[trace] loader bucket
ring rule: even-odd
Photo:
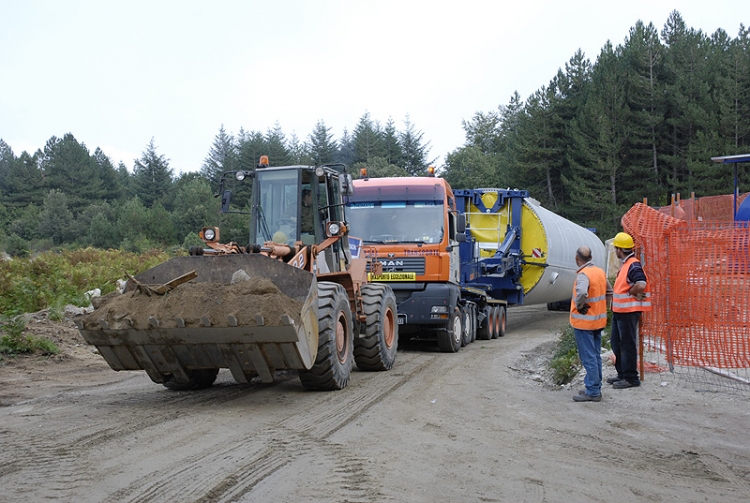
[[[309,369],[315,361],[318,346],[317,283],[313,274],[260,254],[206,255],[175,258],[138,275],[126,285],[125,293],[107,296],[94,311],[76,322],[85,341],[95,346],[114,370],[145,370],[155,383],[188,383],[195,372],[229,368],[236,381],[244,383],[257,375],[265,382],[272,382],[274,369]],[[194,279],[169,289],[163,294],[165,284],[193,271],[198,275]],[[148,285],[158,286],[151,290]]]

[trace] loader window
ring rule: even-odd
[[[258,170],[256,177],[257,189],[260,195],[258,208],[255,209],[257,222],[252,242],[256,244],[262,244],[269,240],[282,244],[292,244],[299,239],[297,220],[299,214],[298,203],[299,173],[295,171],[274,171]]]
[[[442,202],[437,201],[381,201],[377,202],[358,202],[350,203],[347,207],[347,217],[350,223],[350,234],[362,238],[365,243],[377,244],[394,243],[438,243],[442,241],[444,230],[444,214]]]

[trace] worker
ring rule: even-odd
[[[635,245],[632,236],[624,232],[620,232],[614,237],[613,244],[617,256],[622,264],[617,275],[614,287],[614,294],[612,306],[613,315],[611,337],[611,344],[615,359],[615,367],[617,371],[617,375],[607,378],[607,383],[612,384],[614,389],[622,389],[640,386],[640,381],[637,367],[638,353],[638,335],[641,313],[652,310],[650,289],[647,278],[639,260],[635,256],[634,251]]]
[[[299,232],[306,233],[314,233],[314,218],[312,204],[312,197],[311,190],[307,188],[302,190],[301,226]]]
[[[574,331],[579,357],[586,372],[584,379],[585,390],[582,390],[572,398],[575,402],[601,401],[602,371],[601,349],[602,331],[607,325],[607,304],[612,300],[613,290],[607,279],[604,270],[593,264],[591,248],[582,245],[576,252],[575,260],[578,267],[576,279],[574,284],[570,312],[570,323]]]

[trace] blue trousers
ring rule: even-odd
[[[601,345],[602,335],[602,330],[583,330],[574,328],[574,331],[579,357],[583,366],[586,371],[584,382],[586,389],[586,394],[592,396],[601,396],[602,374]]]
[[[633,312],[631,313],[613,313],[611,336],[611,345],[615,358],[615,366],[618,377],[626,380],[636,385],[640,384],[639,374],[637,369],[638,357],[638,330],[641,312]]]

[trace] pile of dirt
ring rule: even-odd
[[[258,278],[251,281],[242,281],[229,285],[210,283],[185,283],[163,295],[149,295],[138,290],[121,294],[115,293],[99,299],[95,311],[83,317],[84,327],[92,329],[100,329],[100,320],[105,320],[111,329],[148,329],[152,320],[157,320],[160,328],[175,328],[181,319],[186,327],[204,325],[204,318],[208,318],[212,326],[230,326],[229,316],[233,317],[239,326],[278,326],[286,324],[283,320],[284,314],[292,319],[295,324],[299,324],[303,303],[284,294],[268,278]]]

